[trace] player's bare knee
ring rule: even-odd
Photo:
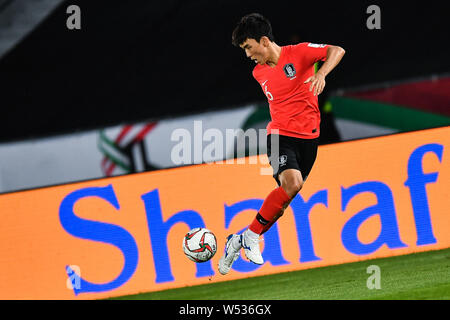
[[[295,197],[296,195],[301,189],[303,185],[303,181],[300,179],[292,179],[294,180],[289,180],[283,185],[282,185],[287,194],[291,199]]]
[[[300,179],[298,179],[293,183],[292,187],[292,191],[296,194],[302,189],[303,185],[303,181],[300,177]]]
[[[303,180],[300,172],[295,170],[287,170],[281,174],[281,185],[291,199],[295,197],[298,192],[300,191],[303,186]]]

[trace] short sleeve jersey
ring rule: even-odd
[[[327,53],[327,49],[329,45],[308,43],[307,42],[294,45],[282,46],[280,56],[277,64],[274,68],[267,65],[256,65],[253,71],[253,76],[261,86],[264,93],[267,97],[270,109],[271,121],[267,126],[267,134],[273,133],[272,130],[277,129],[280,135],[283,135],[305,139],[312,139],[317,138],[320,134],[320,113],[318,103],[318,97],[314,96],[314,92],[309,90],[311,83],[304,83],[310,76],[314,75],[314,64],[319,61],[325,61]]]

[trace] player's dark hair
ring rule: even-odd
[[[232,44],[237,47],[243,43],[248,39],[253,39],[259,42],[261,37],[265,36],[269,38],[270,41],[274,41],[271,24],[265,17],[258,13],[253,13],[243,16],[232,33]]]

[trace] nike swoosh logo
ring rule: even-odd
[[[263,82],[262,85],[262,86],[266,85],[264,84],[269,80],[267,80]]]
[[[244,239],[244,238],[241,234],[241,242],[242,248],[249,250],[250,250],[252,249],[248,246],[246,246]]]

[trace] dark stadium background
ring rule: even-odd
[[[240,49],[233,47],[230,40],[232,29],[242,15],[252,12],[260,12],[271,20],[277,44],[281,45],[306,41],[339,45],[347,50],[342,62],[327,78],[327,91],[386,81],[441,74],[450,71],[448,36],[448,14],[442,2],[376,1],[206,1],[151,1],[137,0],[129,1],[75,0],[63,2],[47,19],[12,50],[0,60],[1,119],[0,141],[10,141],[71,132],[129,122],[164,118],[209,110],[226,109],[265,99],[259,87],[251,76],[252,64]],[[67,30],[66,25],[66,9],[71,3],[81,7],[82,30]],[[366,28],[367,6],[377,4],[381,9],[381,30],[370,30]]]

